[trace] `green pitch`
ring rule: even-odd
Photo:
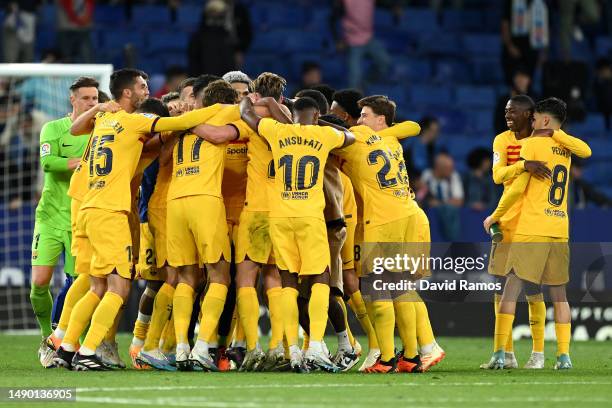
[[[571,404],[578,406],[610,406],[612,399],[612,347],[610,342],[581,342],[572,344],[571,354],[575,369],[565,372],[552,371],[555,344],[547,343],[547,369],[538,371],[516,370],[490,372],[478,369],[479,364],[490,358],[491,340],[479,338],[442,338],[438,340],[447,353],[446,359],[426,374],[365,375],[356,372],[343,374],[243,373],[169,373],[129,370],[99,373],[89,372],[71,372],[61,369],[42,369],[37,360],[38,337],[32,336],[16,336],[0,335],[1,362],[0,387],[77,387],[77,402],[34,404],[30,402],[12,403],[0,402],[0,406],[28,407],[41,405],[46,408],[61,407],[116,407],[143,406],[244,408],[272,407],[303,408],[324,407],[394,407],[415,406],[440,407],[466,406],[477,407],[555,406]],[[516,346],[519,364],[523,364],[529,356],[530,341],[517,341]],[[128,363],[127,348],[131,337],[123,334],[119,339],[124,360]],[[335,339],[329,339],[328,344],[335,345]]]

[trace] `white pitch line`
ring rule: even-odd
[[[612,382],[586,381],[533,382],[505,382],[501,383],[491,382],[458,382],[446,383],[443,381],[436,380],[430,383],[408,383],[386,384],[388,386],[411,387],[434,386],[503,386],[526,385],[535,386],[550,385],[554,386],[565,385],[605,385],[612,386]],[[235,385],[204,385],[182,386],[145,386],[123,387],[93,387],[77,388],[77,393],[98,392],[137,391],[153,391],[190,390],[195,389],[200,390],[231,389],[235,388]],[[291,384],[281,384],[272,383],[268,384],[242,384],[239,388],[258,389],[291,388],[345,388],[364,387],[379,387],[381,383],[335,383]]]

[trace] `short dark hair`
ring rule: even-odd
[[[73,92],[81,88],[87,87],[91,87],[98,88],[99,86],[99,82],[94,78],[93,77],[81,76],[74,81],[70,87],[70,91]]]
[[[196,80],[196,78],[194,77],[190,77],[188,78],[187,78],[182,81],[181,82],[176,90],[179,94],[181,93],[184,88],[191,86],[193,86]]]
[[[136,69],[129,68],[125,68],[112,72],[110,79],[110,90],[112,95],[114,99],[120,99],[124,90],[133,87],[136,78],[141,76],[144,80],[148,80],[148,75],[144,72],[140,70]]]
[[[203,106],[210,106],[216,103],[229,104],[235,104],[238,98],[238,93],[229,83],[221,79],[209,83],[204,89],[202,97]]]
[[[293,108],[294,104],[294,100],[287,98],[283,98],[282,103],[285,106],[291,111]]]
[[[492,153],[489,149],[482,147],[477,147],[468,153],[467,159],[466,159],[468,167],[473,170],[479,168],[484,160],[492,158]]]
[[[108,94],[103,91],[98,90],[98,102],[101,103],[105,103],[109,101],[110,101],[110,96],[109,98]]]
[[[281,97],[285,89],[287,83],[284,78],[276,74],[269,72],[264,72],[259,75],[253,82],[253,92],[258,93],[263,97],[271,97],[278,101]]]
[[[293,110],[296,111],[302,111],[308,109],[315,109],[315,110],[320,112],[318,103],[312,98],[307,96],[303,97],[301,97],[296,100],[293,106]]]
[[[138,107],[137,112],[142,113],[151,113],[162,117],[166,117],[171,116],[167,107],[160,99],[154,98],[148,98]]]
[[[423,132],[424,131],[426,130],[435,123],[439,123],[439,121],[436,117],[432,116],[423,116],[419,122],[419,124]]]
[[[522,106],[527,110],[533,113],[535,109],[536,105],[532,98],[527,95],[522,94],[520,95],[516,95],[510,98],[509,101],[516,103]]]
[[[204,90],[208,85],[214,81],[221,80],[221,77],[214,75],[208,74],[204,74],[197,77],[194,82],[193,86],[193,90],[194,96],[198,97],[198,94]]]
[[[172,101],[180,98],[180,94],[177,92],[170,92],[165,94],[161,97],[161,101],[165,104],[167,104]]]
[[[363,94],[359,90],[355,89],[345,89],[334,92],[332,99],[346,111],[351,117],[355,119],[359,118],[360,114],[360,108],[358,102],[359,100],[363,99]]]
[[[386,96],[382,95],[374,95],[363,98],[357,102],[360,108],[369,107],[377,115],[384,115],[387,126],[392,126],[395,119],[396,104]]]
[[[535,108],[535,112],[548,114],[554,117],[562,124],[565,122],[567,114],[567,104],[562,100],[558,98],[554,97],[550,97],[542,100],[536,103]]]
[[[335,89],[330,86],[326,84],[317,84],[319,85],[314,85],[309,88],[315,90],[316,90],[322,93],[325,97],[330,107],[333,100],[333,94],[335,93]]]
[[[326,114],[329,110],[329,106],[327,101],[324,95],[320,92],[316,90],[312,89],[306,89],[299,91],[296,95],[297,98],[308,97],[312,98],[317,102],[319,110],[322,114]]]
[[[344,121],[338,117],[332,114],[328,114],[320,117],[320,119],[333,124],[347,128],[351,127]]]

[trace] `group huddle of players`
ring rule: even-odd
[[[149,97],[145,72],[124,68],[111,74],[111,101],[98,101],[97,83],[92,78],[79,77],[71,88],[72,115],[45,125],[41,135],[41,162],[47,178],[58,172],[69,195],[53,205],[44,194],[38,209],[33,247],[32,303],[44,337],[38,353],[44,367],[60,366],[76,370],[108,370],[123,366],[114,336],[134,279],[146,280],[129,354],[136,369],[215,371],[348,371],[358,363],[363,350],[348,328],[346,301],[368,337],[368,352],[359,370],[369,373],[425,372],[446,356],[435,340],[426,306],[416,291],[374,293],[363,288],[371,269],[360,244],[375,243],[383,250],[407,248],[399,244],[415,243],[420,252],[428,251],[429,224],[410,187],[400,140],[420,133],[419,125],[410,121],[395,123],[395,103],[383,95],[365,97],[356,90],[339,90],[328,97],[316,90],[301,91],[294,100],[282,97],[287,81],[274,73],[263,73],[253,80],[237,70],[220,78],[208,75],[188,79],[160,100]],[[506,106],[509,131],[497,136],[494,146],[494,179],[505,184],[505,192],[496,211],[484,221],[486,229],[499,222],[505,241],[493,246],[490,271],[505,281],[504,293],[496,297],[495,354],[485,368],[515,368],[511,331],[515,304],[523,284],[529,301],[532,324],[534,349],[527,368],[543,368],[543,326],[546,315],[540,285],[551,285],[559,347],[556,368],[569,368],[569,315],[564,286],[567,281],[567,173],[571,152],[585,157],[591,153],[585,143],[559,130],[566,116],[564,102],[553,98],[534,104],[528,96],[513,97]],[[62,245],[67,259],[65,270],[76,278],[67,288],[57,327],[53,331],[42,300]],[[259,344],[260,298],[268,307],[271,329],[267,352]],[[333,355],[323,340],[329,319],[339,342]],[[63,228],[48,224],[47,213],[64,210]],[[396,326],[403,346],[397,354],[394,337]],[[538,242],[525,247],[505,246],[508,242]],[[429,276],[428,269],[412,274],[415,280]],[[46,165],[53,156],[63,156],[62,162]],[[299,345],[299,326],[304,331],[304,342]],[[68,141],[74,152],[63,151]]]

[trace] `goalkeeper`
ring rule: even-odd
[[[67,193],[72,173],[79,163],[89,140],[89,135],[72,136],[69,131],[73,120],[98,103],[98,82],[94,78],[80,77],[70,86],[70,101],[73,109],[71,113],[63,118],[48,122],[43,126],[40,136],[40,163],[44,173],[44,184],[42,194],[36,210],[34,231],[32,245],[32,267],[30,300],[43,337],[38,353],[39,359],[44,368],[52,365],[53,350],[47,347],[45,339],[53,332],[51,324],[53,301],[49,287],[53,272],[61,253],[64,253],[64,271],[67,275],[66,284],[61,292],[65,293],[71,284],[74,273],[74,258],[70,252],[71,242],[71,225],[70,220],[71,200]]]

